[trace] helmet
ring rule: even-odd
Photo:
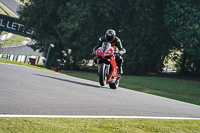
[[[105,37],[106,41],[111,42],[115,39],[116,35],[115,31],[111,29],[110,29],[106,32]]]

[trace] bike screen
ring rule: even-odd
[[[109,42],[103,42],[102,47],[102,51],[105,52],[110,49],[111,45]]]

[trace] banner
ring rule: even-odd
[[[19,19],[8,16],[1,14],[0,15],[0,31],[5,31],[20,35],[22,36],[29,37],[34,34],[34,29],[32,28],[27,30],[24,25],[19,23]]]

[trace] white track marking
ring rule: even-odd
[[[134,119],[132,118],[141,119],[167,119],[182,120],[200,120],[200,118],[196,118],[180,117],[160,117],[144,116],[91,116],[87,115],[89,116],[85,115],[84,116],[80,115],[0,115],[1,118],[7,118],[11,117],[18,118],[105,118],[118,119],[116,118],[123,119]]]

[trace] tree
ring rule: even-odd
[[[200,45],[199,40],[200,42],[200,33],[199,20],[200,16],[199,11],[200,7],[200,3],[199,1],[191,0],[183,1],[185,0],[169,0],[168,3],[165,8],[165,17],[164,15],[166,27],[167,25],[168,27],[171,35],[176,43],[176,48],[182,52],[181,58],[179,58],[179,60],[177,60],[177,64],[182,74],[186,74],[189,72],[193,72],[200,73]],[[174,59],[177,59],[178,59],[175,55]]]
[[[127,0],[126,2],[122,0],[104,0],[100,1],[86,0],[42,0],[29,0],[29,3],[20,9],[19,13],[21,16],[20,18],[27,27],[32,27],[36,29],[35,35],[33,37],[37,42],[35,45],[31,46],[34,50],[39,49],[45,56],[47,52],[50,43],[54,43],[55,47],[51,52],[50,57],[51,61],[46,65],[50,66],[57,63],[56,59],[61,59],[61,61],[65,63],[64,69],[75,69],[79,68],[79,64],[85,59],[93,59],[89,55],[96,44],[99,38],[105,34],[106,30],[113,29],[117,32],[117,36],[120,38],[125,49],[127,49],[127,53],[123,56],[125,60],[124,67],[126,73],[134,73],[161,72],[164,65],[164,59],[168,56],[171,51],[179,50],[183,51],[182,58],[175,58],[182,72],[187,71],[200,72],[199,53],[199,16],[198,12],[199,6],[199,2],[194,0],[183,1],[183,0],[172,1],[158,0],[151,1],[147,0]],[[66,52],[64,57],[62,51]]]
[[[105,34],[106,30],[113,28],[113,29],[118,30],[119,30],[119,18],[117,18],[117,15],[119,11],[119,0],[115,0],[115,3],[111,0],[96,1],[88,0],[81,1],[79,0],[74,0],[68,2],[64,5],[60,7],[58,13],[61,20],[59,27],[62,27],[62,32],[64,32],[63,37],[63,41],[68,45],[71,50],[71,57],[73,61],[73,68],[76,68],[77,64],[77,62],[79,62],[83,59],[90,59],[92,58],[88,55],[92,52],[93,47],[97,45],[96,44],[99,38],[100,37]]]
[[[120,0],[115,0],[115,2],[110,0],[98,1],[86,0],[82,1],[76,0],[58,0],[60,1],[52,0],[42,0],[44,1],[36,0],[28,0],[30,2],[20,9],[19,13],[22,21],[25,20],[24,23],[27,27],[32,27],[36,29],[35,35],[32,39],[36,39],[37,43],[31,47],[34,49],[39,49],[45,56],[48,49],[48,45],[51,43],[56,43],[54,50],[51,51],[50,56],[50,59],[57,59],[51,57],[56,55],[58,58],[66,60],[66,68],[72,67],[73,68],[77,68],[77,64],[83,59],[88,59],[91,52],[93,48],[96,44],[99,37],[103,35],[107,29],[114,28],[112,29],[118,30],[119,25],[119,21],[116,15],[119,8],[119,4]],[[62,57],[61,51],[64,50],[66,53],[67,57]],[[50,62],[56,62],[55,60]]]
[[[47,67],[53,66],[57,66],[57,59],[62,58],[63,58],[62,50],[66,50],[68,46],[64,44],[62,40],[62,34],[61,29],[57,26],[60,22],[60,20],[57,14],[57,9],[65,3],[66,3],[66,0],[61,0],[57,1],[53,0],[30,0],[23,6],[21,6],[18,12],[20,16],[20,18],[19,18],[26,27],[31,27],[35,29],[35,34],[31,38],[36,40],[36,44],[30,46],[34,49],[34,50],[39,49],[39,51],[43,53],[43,57],[47,55],[48,49],[50,44],[54,44],[55,45],[54,49],[51,49],[48,60]],[[24,2],[24,0],[20,1]]]
[[[163,1],[158,0],[152,1],[145,0],[141,1],[141,0],[134,1],[128,0],[128,4],[124,5],[124,15],[126,12],[126,16],[123,20],[122,18],[122,23],[121,25],[123,28],[122,32],[124,43],[127,44],[128,49],[127,50],[127,54],[125,57],[126,61],[125,65],[128,70],[133,73],[137,73],[156,72],[161,71],[163,66],[163,62],[164,58],[168,55],[169,51],[168,50],[173,46],[173,42],[170,35],[168,34],[168,30],[164,25],[164,21],[163,17],[164,13],[163,7],[167,4]]]

